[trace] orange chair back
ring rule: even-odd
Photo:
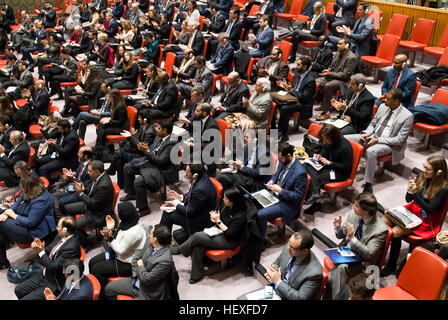
[[[376,54],[376,57],[384,59],[390,61],[392,61],[394,57],[398,47],[400,39],[398,36],[387,34],[386,33],[383,37],[382,41],[381,41]]]
[[[438,300],[443,285],[448,271],[448,263],[437,255],[421,247],[416,247],[408,260],[398,278],[397,286],[409,293],[413,295],[420,300]],[[422,273],[425,269],[431,272],[426,273],[424,278],[422,278]]]
[[[208,44],[208,40],[205,39],[204,42],[204,49],[203,54],[205,58],[207,50]]]
[[[323,275],[323,277],[321,287],[321,297],[322,299],[324,295],[327,282],[328,282],[329,274],[325,267],[322,267]]]
[[[292,48],[292,43],[288,41],[283,40],[279,43],[278,47],[282,52],[282,59],[286,64]]]
[[[318,138],[318,134],[322,128],[322,126],[316,123],[311,123],[308,129],[307,133],[314,137]]]
[[[112,182],[114,191],[113,205],[113,209],[114,211],[119,195],[120,191],[120,187],[114,182]]]
[[[225,148],[226,142],[226,129],[230,129],[231,127],[231,125],[227,122],[222,119],[218,119],[217,121],[220,131],[222,143],[223,148]]]
[[[335,2],[334,4],[334,2],[330,3],[331,2],[327,3],[325,11],[325,13],[333,14],[333,15],[335,14],[334,9]]]
[[[201,15],[199,18],[199,32],[202,32],[204,21],[204,16]]]
[[[353,183],[359,164],[361,158],[364,150],[363,146],[362,146],[358,143],[350,140],[348,139],[352,147],[353,151],[353,155],[352,170],[350,176],[351,183]]]
[[[385,260],[390,244],[391,241],[394,233],[393,229],[388,226],[387,225],[388,231],[389,229],[386,239],[385,243],[377,264],[377,265],[380,271],[381,270]]]
[[[86,257],[86,253],[83,247],[80,248],[81,254],[80,259],[83,263],[84,262]]]
[[[277,103],[273,102],[270,112],[267,125],[266,131],[266,135],[268,135],[270,130],[272,120],[275,113],[276,108],[276,104]]]
[[[175,64],[176,54],[172,52],[168,52],[165,58],[165,63],[164,68],[169,75],[171,79],[173,73],[172,66]]]
[[[98,300],[101,289],[101,286],[99,282],[95,276],[91,274],[87,274],[86,276],[88,277],[91,282],[93,287],[93,291],[92,300]]]
[[[42,176],[39,177],[40,179],[44,184],[45,188],[48,188],[49,184],[49,183],[48,179]]]
[[[30,151],[28,161],[29,166],[32,166],[34,157],[36,152],[34,148],[30,146]]]
[[[301,13],[303,2],[303,0],[294,0],[291,5],[289,13],[295,15],[299,15]]]
[[[289,72],[288,75],[288,80],[291,85],[292,83],[294,78],[294,74],[293,72]]]
[[[215,188],[217,196],[217,201],[219,207],[220,203],[220,202],[223,191],[223,187],[221,183],[217,180],[211,177],[209,177],[209,178],[213,184]]]
[[[418,96],[421,85],[421,82],[420,81],[416,81],[416,85],[414,91],[414,104],[416,103],[417,97]]]
[[[248,81],[249,82],[250,82],[250,78],[252,69],[253,66],[256,61],[254,58],[250,58],[249,64],[247,69]]]
[[[393,14],[393,15],[390,21],[386,30],[385,34],[389,34],[398,36],[401,40],[402,35],[408,19],[408,15],[397,14]]]
[[[439,88],[435,93],[432,98],[431,101],[431,103],[441,103],[447,105],[448,105],[448,90],[446,89]],[[448,52],[448,49],[445,49],[446,52]]]
[[[173,35],[174,35],[174,27],[171,27],[171,30],[168,42],[168,44],[171,44]]]
[[[84,142],[82,138],[79,138],[79,147],[80,147],[84,146]]]
[[[131,106],[127,106],[127,110],[129,122],[130,128],[134,128],[136,119],[137,118],[138,110],[135,108]]]
[[[162,62],[163,54],[163,49],[161,46],[160,51],[159,59],[158,66],[159,67],[160,67]]]
[[[259,9],[259,5],[254,5],[251,7],[251,11],[250,9],[248,16],[255,16],[255,12]]]
[[[422,18],[418,18],[416,23],[412,31],[410,41],[418,42],[423,44],[428,45],[429,42],[431,37],[435,22],[432,20]]]
[[[440,58],[438,63],[437,66],[444,65],[448,65],[448,47],[446,48],[445,48],[443,52],[441,57]]]
[[[447,24],[441,37],[439,41],[439,42],[438,46],[441,47],[445,48],[448,47],[448,24]]]
[[[374,105],[372,110],[371,119],[373,119],[377,111],[378,107],[377,105]]]
[[[272,152],[271,151],[271,156],[272,160],[271,165],[271,175],[275,175],[273,174],[277,171],[276,170],[278,163],[278,155],[276,153]]]

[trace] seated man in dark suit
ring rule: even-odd
[[[321,264],[317,258],[311,250],[314,244],[313,235],[308,230],[299,230],[290,237],[288,246],[283,249],[280,255],[268,269],[264,276],[274,288],[276,294],[283,300],[319,300],[320,298],[323,275]],[[263,289],[255,291],[238,298],[240,300],[264,298],[264,287]]]
[[[242,27],[242,23],[239,19],[240,11],[239,7],[231,7],[229,15],[229,19],[227,22],[223,31],[229,35],[229,41],[232,46],[235,50],[239,50],[239,41],[241,38]],[[212,34],[213,36],[208,39],[207,53],[206,57],[208,58],[213,56],[216,50],[218,43],[217,34]]]
[[[277,103],[277,107],[280,111],[280,116],[278,124],[279,134],[280,132],[279,141],[288,141],[288,127],[291,114],[295,112],[300,112],[300,119],[309,119],[312,115],[316,89],[315,81],[309,71],[311,60],[308,56],[302,56],[297,60],[297,64],[295,69],[293,81],[290,85],[285,81],[279,81],[277,85],[290,94],[284,96],[277,93],[273,93],[273,100]]]
[[[333,8],[335,15],[327,13],[326,16],[330,24],[329,27],[333,35],[338,35],[336,28],[338,26],[346,25],[350,28],[352,28],[354,24],[355,20],[355,16],[357,9],[358,0],[336,0]]]
[[[55,171],[62,170],[62,168],[68,168],[74,170],[77,166],[77,157],[80,140],[75,130],[73,130],[69,121],[64,119],[57,123],[58,130],[62,135],[57,141],[54,139],[47,139],[48,148],[49,150],[48,155],[43,156],[36,159],[36,168],[40,176],[45,176],[50,182],[51,178],[51,173]]]
[[[175,200],[165,201],[164,206],[173,208],[173,211],[164,211],[159,224],[166,225],[171,232],[173,224],[180,225],[189,236],[208,227],[210,223],[209,212],[216,209],[217,205],[217,195],[213,184],[206,173],[203,165],[199,164],[188,164],[185,171],[186,177],[192,183],[189,192],[181,196],[173,190],[169,191],[168,196]]]
[[[18,161],[22,160],[28,162],[30,152],[30,148],[28,144],[24,139],[24,134],[20,131],[16,130],[11,132],[10,137],[10,141],[13,147],[7,155],[5,152],[5,147],[2,145],[0,145],[0,181],[4,181],[7,187],[14,187],[18,186],[20,181],[19,177],[15,173],[14,168],[14,164]]]
[[[56,25],[56,12],[53,8],[50,2],[46,2],[44,7],[42,8],[41,9],[38,16],[41,20],[45,28],[54,28]]]
[[[219,119],[223,119],[231,113],[236,112],[240,112],[245,113],[246,109],[242,105],[242,97],[249,99],[250,95],[249,88],[246,83],[242,81],[238,72],[233,71],[228,76],[229,88],[221,97],[218,105],[214,106],[213,116]]]
[[[343,135],[359,133],[366,129],[370,122],[375,98],[366,87],[366,77],[362,74],[358,73],[351,77],[349,88],[345,92],[341,103],[333,99],[332,101],[332,105],[339,113],[337,117],[350,123],[341,129],[341,134]]]
[[[167,293],[166,291],[168,278],[171,272],[176,272],[175,267],[170,250],[171,238],[171,231],[165,226],[161,224],[157,224],[150,230],[150,239],[145,244],[144,248],[132,258],[132,278],[125,278],[110,282],[106,286],[105,293],[108,300],[114,300],[118,294],[131,296],[138,300],[161,300],[166,298]]]
[[[61,212],[65,215],[75,216],[77,214],[83,214],[77,221],[78,229],[82,230],[86,227],[94,228],[105,226],[105,216],[113,212],[114,189],[110,178],[104,171],[104,163],[98,160],[92,160],[88,166],[88,173],[92,182],[88,188],[85,188],[81,182],[75,182],[73,183],[75,191],[78,193],[81,201],[61,206]]]
[[[393,88],[397,88],[401,89],[403,93],[402,104],[405,108],[414,107],[414,93],[417,79],[415,74],[410,68],[406,66],[407,58],[406,54],[399,54],[394,57],[392,66],[394,68],[390,68],[386,74],[385,79],[381,88],[381,92],[382,96],[377,99],[375,103],[378,107],[385,99],[385,95],[389,90]]]
[[[108,41],[111,43],[115,43],[115,36],[117,35],[118,31],[118,25],[117,21],[113,18],[113,16],[112,12],[107,12],[106,15],[106,20],[104,21],[104,25],[100,26],[101,31],[102,31],[108,35]]]
[[[63,300],[61,301],[70,300],[72,301],[77,300],[92,300],[93,292],[93,288],[92,283],[89,278],[84,275],[84,262],[77,258],[73,258],[66,261],[63,265],[62,271],[67,280],[63,288],[57,297],[50,288],[46,287],[44,291],[45,300]]]
[[[37,262],[45,268],[45,272],[41,275],[35,276],[19,284],[15,289],[15,294],[19,300],[45,300],[44,289],[48,286],[57,296],[63,287],[66,279],[62,271],[64,263],[68,260],[74,258],[80,258],[81,254],[80,248],[81,246],[79,239],[75,233],[77,229],[76,219],[72,217],[64,217],[59,220],[56,230],[57,229],[58,234],[51,243],[46,247],[44,242],[37,238],[34,241],[31,245],[32,249],[39,257]]]
[[[211,89],[213,81],[213,74],[211,70],[206,66],[206,59],[201,55],[195,57],[193,62],[195,66],[196,70],[195,76],[187,82],[183,82],[178,84],[178,88],[181,93],[180,103],[182,103],[185,99],[189,99],[191,94],[191,89],[194,85],[198,84],[202,84],[205,90],[206,90],[204,94],[204,98],[207,102],[211,94]]]
[[[328,35],[323,35],[318,38],[318,47],[314,48],[312,56],[312,62],[310,72],[313,78],[317,78],[321,72],[329,67],[331,63],[333,58],[333,54],[332,50],[328,46]]]
[[[267,227],[267,221],[281,216],[283,223],[287,224],[297,218],[300,213],[299,210],[302,200],[305,195],[307,176],[305,169],[299,161],[294,156],[294,146],[282,141],[278,146],[278,158],[279,162],[276,173],[272,177],[270,181],[266,184],[266,188],[274,193],[279,200],[279,202],[265,208],[260,209],[257,214],[257,222],[261,237],[264,239]]]
[[[158,135],[151,146],[141,141],[137,146],[139,150],[143,152],[143,157],[136,158],[124,166],[124,189],[127,195],[119,200],[124,201],[136,200],[136,206],[141,217],[151,212],[147,199],[147,191],[154,193],[159,191],[162,185],[171,185],[179,180],[178,170],[176,164],[171,161],[171,156],[172,148],[176,148],[177,140],[171,139],[171,135],[173,124],[167,120],[163,120],[154,125]],[[137,178],[134,177],[139,174]]]
[[[212,1],[214,2],[210,2],[209,9],[210,9],[211,17],[207,18],[207,16],[204,20],[204,24],[206,25],[208,33],[213,33],[218,34],[224,31],[225,26],[227,17],[224,16],[219,10],[218,0],[217,2]]]
[[[181,126],[188,131],[191,135],[193,132],[193,121],[199,119],[196,119],[196,110],[199,105],[205,102],[204,99],[204,93],[205,89],[201,84],[197,84],[192,88],[191,93],[191,102],[188,103],[188,112],[186,116],[179,116],[178,121],[184,124]]]
[[[289,67],[282,59],[283,51],[279,48],[274,48],[269,55],[256,62],[255,67],[252,72],[251,77],[251,82],[255,82],[258,77],[265,77],[269,79],[271,83],[271,92],[275,92],[280,90],[281,88],[277,85],[277,81],[281,81],[288,78],[289,71]]]
[[[153,97],[149,100],[145,100],[146,105],[140,110],[140,114],[145,118],[158,119],[166,119],[170,117],[175,114],[177,108],[178,102],[178,90],[176,86],[167,73],[164,71],[158,75],[158,81],[160,85],[158,90]]]
[[[334,299],[338,294],[346,288],[349,279],[362,272],[363,267],[363,263],[367,265],[376,265],[384,247],[388,231],[386,224],[377,216],[377,201],[372,193],[365,193],[358,194],[354,200],[353,209],[348,215],[346,222],[343,225],[341,216],[334,218],[333,223],[337,239],[344,239],[339,246],[349,246],[351,251],[361,256],[362,262],[346,264],[337,264],[330,270],[327,290],[327,294]]]
[[[176,61],[175,65],[179,67],[184,56],[183,51],[187,48],[191,48],[195,57],[199,56],[204,55],[204,47],[205,45],[203,36],[195,22],[189,21],[187,25],[187,30],[190,34],[188,42],[186,45],[182,44],[179,45],[182,51],[180,52],[176,52]]]
[[[211,60],[206,62],[206,65],[213,73],[227,75],[231,72],[232,68],[232,64],[234,52],[234,49],[228,40],[228,34],[224,33],[220,33],[218,36],[219,45],[214,56],[213,56]]]
[[[2,145],[5,149],[5,153],[9,153],[13,147],[13,145],[10,141],[10,136],[12,132],[16,130],[12,124],[12,118],[6,115],[0,115],[0,145]]]

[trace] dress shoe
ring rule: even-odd
[[[10,265],[9,261],[5,261],[7,262],[0,264],[0,270],[6,269],[10,267]]]
[[[320,199],[320,194],[318,193],[313,193],[304,203],[307,205],[313,204],[316,201]]]
[[[281,142],[287,142],[289,139],[288,135],[286,135],[280,134],[279,138],[278,139],[279,144]]]
[[[131,195],[127,194],[126,196],[120,198],[119,200],[123,202],[134,200],[136,200],[136,196],[135,195]]]
[[[202,277],[198,279],[190,279],[189,282],[190,284],[194,284],[202,280],[204,278]]]
[[[329,117],[330,119],[330,112],[325,112],[327,113],[322,113],[321,115],[316,117],[316,120],[319,121],[324,121],[328,119]]]
[[[296,57],[294,56],[290,56],[288,60],[288,63],[294,63],[296,59]]]
[[[320,211],[322,210],[320,202],[314,202],[311,206],[304,210],[304,214],[311,215],[313,215],[316,211]]]
[[[141,217],[145,216],[151,213],[151,212],[150,208],[141,208],[143,209],[139,209],[138,212],[140,216]]]
[[[365,192],[372,193],[373,195],[373,189],[371,184],[369,183],[365,183],[363,190],[363,194]]]
[[[116,171],[114,170],[107,169],[106,172],[109,176],[114,176],[116,173]]]

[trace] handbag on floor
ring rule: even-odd
[[[42,266],[36,263],[32,262],[27,266],[12,266],[8,268],[7,275],[7,280],[11,283],[20,283],[25,281],[28,279],[38,275],[42,273]]]

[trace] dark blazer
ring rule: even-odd
[[[72,130],[65,136],[61,136],[61,138],[54,144],[49,145],[48,149],[50,154],[53,152],[59,152],[59,159],[70,163],[72,168],[76,167],[78,160],[77,155],[80,141],[78,136],[76,130]],[[62,138],[62,145],[60,142]]]
[[[232,25],[232,26],[229,33],[229,41],[234,49],[237,50],[240,48],[239,43],[240,37],[241,39],[241,34],[243,26],[242,22],[237,19]],[[229,26],[232,21],[228,20],[226,25],[224,29],[224,32],[226,32]]]
[[[145,127],[141,124],[138,129],[137,134],[128,138],[127,141],[120,145],[120,148],[125,148],[125,150],[137,153],[143,154],[139,149],[138,151],[137,144],[140,142],[146,143],[150,146],[152,145],[157,135],[154,128],[153,124],[149,124]]]
[[[167,1],[167,3],[164,9],[162,10],[157,6],[156,10],[160,15],[165,14],[166,14],[169,20],[170,21],[171,21],[173,17],[174,7],[174,3],[170,2],[172,1]],[[159,1],[159,4],[163,2],[161,1]]]
[[[54,9],[50,8],[51,9],[47,10],[46,14],[41,13],[40,16],[40,20],[41,18],[43,25],[44,23],[45,28],[54,28],[56,25],[56,13]]]
[[[146,13],[148,11],[149,1],[150,0],[140,0],[139,3],[139,8],[142,12]]]
[[[333,57],[333,53],[330,48],[326,47],[322,49],[316,47],[316,50],[313,51],[312,60],[312,65],[311,70],[310,70],[316,79],[321,72],[329,67],[332,61]]]
[[[229,13],[231,8],[233,4],[233,1],[231,0],[221,0],[218,5],[219,11],[219,13],[225,17],[227,20],[229,17]]]
[[[84,162],[80,161],[76,170],[74,174],[74,177],[76,181],[79,181],[83,183],[85,187],[89,186],[91,182],[91,179],[89,174],[88,173],[88,165],[85,165],[83,169],[82,166]],[[79,173],[80,175],[81,167],[82,169],[82,173],[81,174],[80,179],[78,179]]]
[[[69,293],[69,288],[65,286],[61,293],[57,296],[56,300],[91,300],[93,295],[93,287],[91,282],[89,278],[84,275],[81,279],[79,283],[79,287],[74,287]]]
[[[259,154],[266,154],[266,157],[269,157],[269,151],[267,150],[265,145],[260,143],[256,146],[255,162],[250,169],[248,166],[251,155],[248,153],[253,151],[249,149],[247,143],[244,147],[244,165],[241,170],[237,174],[243,175],[245,178],[246,186],[252,186],[251,191],[260,190],[264,188],[264,184],[268,182],[270,178],[270,175],[261,175],[259,170],[268,168],[271,164],[267,163],[260,164]]]
[[[340,7],[342,7],[342,15],[347,25],[347,26],[351,28],[354,24],[355,20],[355,16],[357,8],[358,0],[349,0],[345,3],[344,0],[336,0],[334,7],[334,10],[335,14],[338,12]]]
[[[48,91],[45,89],[43,89],[34,94],[33,98],[29,101],[29,103],[33,110],[38,111],[36,112],[40,115],[48,115],[48,110],[50,101],[50,97]],[[34,119],[32,120],[37,121],[38,116]]]
[[[244,97],[248,100],[250,96],[250,92],[247,84],[241,81],[239,85],[232,91],[228,90],[221,96],[220,101],[226,112],[245,112],[245,108],[242,107],[242,98]]]
[[[36,27],[32,33],[32,38],[33,38],[38,42],[34,44],[38,49],[38,51],[42,52],[44,51],[44,47],[40,40],[42,40],[46,38],[46,30],[45,28],[41,29],[37,29]]]
[[[161,137],[157,136],[152,144],[149,148],[149,152],[145,153],[145,158],[149,161],[142,167],[156,167],[160,171],[164,178],[166,184],[172,184],[179,181],[179,172],[177,168],[177,163],[172,163],[170,156],[173,148],[178,148],[177,144],[177,140],[173,140],[170,136],[163,142]],[[156,153],[152,152],[152,150],[159,146],[160,146]],[[143,174],[142,172],[143,178],[150,179],[152,176],[145,177],[144,171]]]
[[[89,9],[87,8],[83,11],[82,12],[80,17],[80,21],[81,23],[88,22],[89,22],[91,17],[91,13]]]
[[[30,152],[30,148],[27,142],[23,141],[22,143],[18,145],[16,149],[10,149],[10,151],[8,155],[6,155],[6,150],[4,156],[0,158],[0,167],[4,167],[8,168],[13,176],[16,176],[14,172],[14,164],[18,161],[22,160],[26,162],[28,162],[28,160]]]
[[[219,134],[219,127],[217,122],[216,119],[210,116],[209,116],[205,122],[202,128],[201,137],[201,148],[203,149],[209,144],[214,141],[213,138],[214,140],[213,136],[209,138],[205,139],[203,135],[203,134],[205,131],[214,129],[218,131]],[[218,142],[221,146],[222,143],[222,140],[220,139],[219,138]]]
[[[232,62],[234,53],[234,49],[230,43],[228,43],[225,48],[220,45],[219,44],[215,54],[210,61],[216,69],[216,70],[212,71],[217,74],[221,74],[228,75],[232,70]]]
[[[399,88],[403,91],[403,96],[402,105],[408,108],[414,106],[414,92],[417,79],[415,74],[412,70],[407,67],[405,67],[402,72],[402,74],[396,87]],[[396,77],[396,74],[393,68],[390,68],[386,74],[385,79],[381,88],[382,95],[386,94],[392,87]]]
[[[184,230],[190,234],[190,235],[202,230],[210,225],[210,218],[209,211],[217,209],[217,195],[213,184],[207,175],[203,174],[201,178],[196,181],[193,185],[190,194],[184,194],[184,205],[177,204],[176,209],[177,213],[187,218],[188,222],[189,230]]]
[[[196,71],[196,67],[195,67],[194,63],[190,63],[190,65],[186,68],[185,72],[178,72],[177,75],[180,79],[193,79],[195,76]]]
[[[175,113],[178,101],[178,90],[175,84],[170,79],[169,84],[163,87],[157,102],[159,102],[151,108],[156,109],[164,113],[168,118]]]
[[[0,145],[2,145],[5,149],[5,154],[9,154],[9,153],[13,147],[12,143],[9,140],[11,132],[17,129],[13,126],[12,126],[0,135]]]
[[[133,63],[131,67],[126,71],[125,70],[122,76],[122,80],[126,80],[130,82],[135,87],[137,87],[138,84],[137,81],[140,69],[137,63]]]
[[[121,20],[120,19],[123,15],[124,10],[124,6],[122,2],[116,2],[114,6],[112,8],[113,19],[117,20]],[[140,1],[140,3],[142,2],[144,1]]]
[[[114,19],[112,19],[109,23],[109,28],[105,28],[104,31],[108,36],[108,41],[112,43],[115,43],[115,36],[117,35],[118,31],[118,24],[116,20]]]
[[[270,82],[271,80],[271,90],[274,91],[281,89],[276,84],[278,80],[282,80],[287,79],[289,71],[289,66],[282,60],[281,59],[277,66],[274,70],[273,74],[269,76]],[[264,74],[258,74],[260,77],[268,75],[268,71],[270,67],[273,63],[271,59],[270,55],[265,57],[256,63],[257,69],[260,67],[264,68],[266,70]]]
[[[78,65],[76,61],[73,57],[70,57],[65,65],[68,69],[69,70],[64,69],[64,75],[74,79],[78,78],[77,77],[78,69]]]
[[[98,79],[93,81],[88,88],[83,84],[79,82],[79,85],[85,90],[82,94],[83,98],[87,99],[88,101],[89,109],[96,109],[97,107],[97,102],[99,98],[103,96],[101,89],[101,80]]]
[[[129,130],[129,121],[128,117],[127,108],[126,106],[122,104],[116,108],[115,112],[112,116],[110,121],[103,126],[106,128],[118,128],[124,130]]]
[[[197,30],[192,41],[191,46],[192,51],[193,49],[193,53],[195,56],[199,56],[204,54],[204,48],[205,44],[204,42],[204,38],[202,34],[199,30]]]
[[[307,119],[312,117],[314,103],[316,90],[316,84],[312,74],[308,72],[303,80],[300,85],[298,92],[293,89],[290,93],[298,98],[298,103],[301,107],[300,108],[300,119]],[[295,88],[298,82],[298,73],[294,70],[294,77],[292,83],[292,88]]]
[[[325,14],[322,14],[317,20],[314,25],[313,29],[310,30],[310,33],[315,36],[318,37],[324,34],[327,20]]]
[[[325,167],[335,172],[337,180],[345,180],[350,176],[352,168],[353,156],[353,151],[352,147],[350,143],[347,139],[342,136],[338,144],[328,145],[324,145],[322,150],[320,153],[323,157],[330,161],[331,161],[331,165]]]
[[[352,106],[345,111],[345,115],[350,116],[353,125],[356,133],[360,133],[366,129],[371,120],[371,116],[375,99],[368,89],[364,89],[359,96]],[[347,101],[347,107],[352,99],[353,94],[352,90],[349,86],[346,90],[342,99]],[[339,111],[339,116],[343,115],[343,111]]]
[[[263,53],[263,58],[271,53],[271,47],[274,40],[274,33],[271,28],[267,27],[266,27],[264,31],[260,28],[256,36],[255,43],[258,44],[258,50],[262,51]]]
[[[112,209],[114,194],[114,190],[111,179],[107,173],[104,173],[102,177],[100,177],[98,181],[94,186],[92,191],[89,196],[93,183],[80,195],[80,199],[85,203],[86,207],[86,214],[92,218],[96,226],[105,226],[105,218],[107,214],[111,214],[113,211],[113,207]]]
[[[141,58],[143,59],[147,61],[149,62],[147,63],[152,63],[156,65],[158,65],[159,59],[160,58],[161,50],[159,43],[157,43],[154,47],[151,52],[147,51],[145,52],[143,57]]]
[[[299,211],[300,205],[305,194],[307,179],[307,174],[305,169],[299,161],[296,159],[288,171],[281,184],[280,185],[283,189],[282,193],[278,195],[280,201],[279,204],[281,211],[282,220],[284,223],[288,223],[297,217],[300,213]],[[276,185],[278,181],[280,173],[284,165],[280,162],[278,165],[277,170],[271,179]]]
[[[159,82],[157,80],[150,82],[145,85],[146,91],[146,95],[150,98],[152,98],[155,94],[159,88],[160,86]]]
[[[56,295],[60,293],[65,286],[66,279],[62,271],[63,269],[63,264],[70,259],[76,258],[80,258],[81,254],[81,244],[78,237],[74,235],[63,243],[59,249],[54,254],[50,259],[50,254],[53,248],[56,247],[58,243],[61,239],[59,235],[57,235],[49,246],[45,247],[45,254],[36,261],[41,265],[46,268],[45,274],[45,278],[48,282],[48,286]]]
[[[372,41],[376,41],[377,39],[372,20],[368,17],[364,17],[363,19],[358,19],[355,24],[353,28],[353,32],[347,36],[351,41],[351,50],[355,52],[358,59],[363,56],[370,56],[370,50]]]
[[[19,82],[18,88],[22,89],[26,88],[30,90],[33,87],[34,83],[34,78],[31,72],[27,69],[28,70],[23,71],[17,79]]]
[[[226,21],[226,17],[222,15],[222,14],[218,12],[217,14],[210,19],[210,24],[208,27],[208,29],[210,32],[217,33],[223,32],[225,27]]]

